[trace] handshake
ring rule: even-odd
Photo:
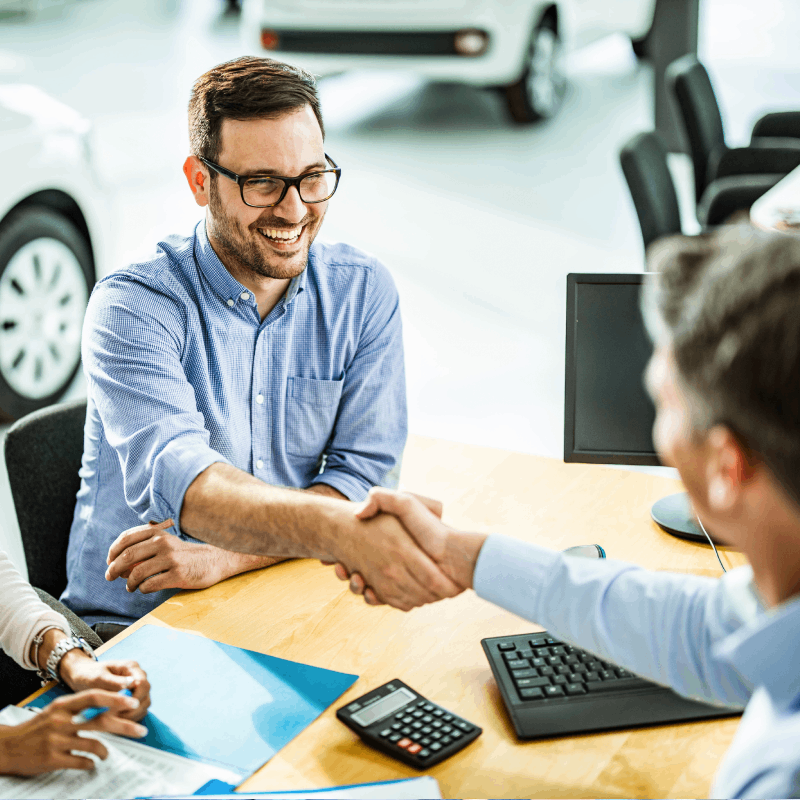
[[[351,591],[364,596],[365,601],[372,605],[387,604],[404,611],[448,597],[452,597],[471,587],[476,562],[486,536],[455,531],[441,521],[442,505],[437,501],[407,493],[400,493],[381,488],[372,488],[368,497],[357,509],[354,517],[361,522],[354,529],[355,533],[336,561],[322,560],[323,564],[334,565],[338,578],[349,581]]]

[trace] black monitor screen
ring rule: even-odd
[[[569,462],[660,465],[652,440],[655,409],[643,385],[644,371],[653,349],[644,326],[639,307],[639,296],[644,274],[571,274],[567,276],[567,306],[564,459]]]

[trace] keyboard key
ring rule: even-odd
[[[416,721],[410,726],[414,729],[418,730],[423,727],[423,725],[421,721]]]
[[[403,727],[402,723],[398,722],[396,723],[395,723],[391,726],[393,730],[399,730]]]
[[[587,671],[596,671],[598,672],[603,669],[602,665],[597,661],[588,661],[584,663],[586,664]]]
[[[509,670],[514,671],[530,668],[530,663],[528,659],[519,659],[516,661],[508,662],[507,667],[508,665]]]
[[[406,725],[407,725],[414,721],[413,717],[409,715],[407,715],[401,719],[401,722]]]
[[[651,682],[638,678],[630,678],[588,683],[586,685],[587,690],[591,693],[602,692],[615,692],[652,686]]]
[[[570,680],[567,676],[563,675],[557,675],[553,680],[554,685],[564,685],[569,684]]]
[[[530,658],[534,657],[534,653],[533,653],[532,649],[523,649],[518,651],[520,657],[523,658]]]
[[[432,740],[433,741],[430,737],[420,738],[420,744],[421,744],[426,747],[431,744]]]
[[[540,677],[538,671],[534,669],[525,669],[521,670],[513,671],[512,676],[516,682],[517,679]]]
[[[530,659],[530,663],[532,667],[538,668],[546,666],[546,662],[544,658],[539,657]]]
[[[574,683],[568,684],[565,688],[566,693],[570,696],[577,695],[586,694],[587,690],[585,686],[581,683]]]
[[[534,649],[534,654],[536,657],[540,657],[544,658],[550,656],[549,649],[545,647],[542,647]]]
[[[544,687],[544,690],[546,697],[557,697],[564,696],[564,690],[561,686],[556,685]]]
[[[442,734],[438,732],[435,732],[431,734],[430,738],[436,741],[440,740],[442,738]]]
[[[398,747],[405,749],[413,744],[412,740],[406,737],[400,740],[396,743]]]
[[[585,681],[587,682],[600,681],[600,676],[598,672],[587,672],[584,676]]]
[[[404,726],[400,731],[400,733],[407,736],[408,735],[412,734],[413,730],[414,729],[410,726]]]
[[[524,689],[520,691],[520,696],[524,699],[540,699],[544,697],[543,689],[537,688],[530,688],[528,689]]]
[[[393,734],[391,729],[386,729],[382,731],[381,731],[379,735],[383,738],[386,738]]]
[[[582,673],[576,673],[570,676],[570,682],[575,683],[581,682],[581,683],[585,682],[586,678],[586,674]]]
[[[445,734],[449,734],[453,729],[451,725],[446,725],[441,728],[441,732]]]
[[[507,651],[514,650],[517,648],[513,642],[502,642],[498,644],[498,650],[503,651]]]
[[[431,751],[436,752],[442,749],[442,745],[437,742],[435,742],[430,745],[430,749]]]
[[[552,676],[556,674],[553,668],[549,666],[544,666],[539,669],[540,676],[545,677]]]
[[[449,714],[444,714],[441,719],[445,722],[450,722],[454,719],[452,715],[448,713]]]
[[[534,678],[522,679],[515,681],[518,689],[540,687],[547,686],[551,684],[550,678],[546,677],[542,677],[538,678]]]
[[[462,732],[456,729],[453,729],[448,735],[453,739],[455,740],[463,736]]]
[[[431,753],[431,751],[427,749],[422,749],[417,755],[418,758],[423,759],[428,757]]]
[[[434,729],[430,726],[425,726],[421,728],[422,733],[426,735],[431,734],[433,730]]]
[[[589,671],[588,667],[584,664],[579,664],[575,666],[574,665],[573,671],[576,673],[585,673]]]
[[[566,650],[563,646],[550,647],[551,655],[556,655],[563,656],[567,655]]]
[[[446,736],[441,739],[440,744],[443,746],[450,744],[453,740],[450,736]]]
[[[400,734],[395,733],[390,736],[388,740],[393,743],[397,742],[402,738]]]
[[[569,665],[562,664],[554,667],[556,673],[560,675],[569,675],[573,672]]]
[[[549,645],[554,645],[561,644],[561,643],[551,637],[548,637],[544,639],[545,643]]]
[[[616,671],[616,675],[621,679],[634,677],[633,674],[626,670],[619,667]]]
[[[431,723],[431,727],[434,729],[442,728],[443,724],[440,720],[435,720]]]
[[[407,747],[407,752],[414,755],[418,754],[423,748],[420,744],[414,743]]]
[[[434,717],[441,717],[443,716],[445,712],[441,709],[436,708],[432,713]]]
[[[434,718],[429,714],[427,714],[422,717],[421,722],[428,724],[432,722]]]
[[[507,652],[503,653],[503,657],[506,662],[516,660],[520,657],[516,650],[513,652]]]
[[[606,669],[599,672],[600,676],[603,681],[612,681],[617,680],[616,674],[611,670]]]
[[[564,658],[564,662],[569,665],[576,665],[581,663],[577,655],[573,654],[568,655]]]
[[[545,659],[548,665],[555,667],[564,664],[560,656],[549,656]]]
[[[428,712],[429,713],[433,711],[434,711],[435,707],[431,704],[429,703],[425,703],[422,707],[424,711]]]
[[[417,710],[413,712],[411,716],[412,716],[416,719],[417,719],[421,718],[424,714],[421,710]]]
[[[474,727],[472,725],[464,721],[460,721],[455,723],[456,728],[457,727],[466,733],[471,731]]]
[[[405,716],[405,712],[403,710],[395,715],[395,719],[400,720]]]

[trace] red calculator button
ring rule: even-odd
[[[413,743],[407,749],[408,752],[412,754],[416,754],[422,750],[421,744]]]
[[[402,739],[396,743],[398,747],[404,748],[409,748],[410,745],[412,745],[412,740],[406,737]]]

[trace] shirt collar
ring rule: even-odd
[[[228,301],[241,302],[241,296],[244,292],[249,295],[249,304],[254,305],[255,301],[251,292],[231,275],[219,258],[211,245],[206,232],[205,220],[201,220],[195,230],[195,242],[194,253],[199,268],[215,293],[219,296],[223,303],[231,305]],[[305,287],[306,274],[313,258],[310,250],[307,268],[297,276],[291,280],[284,296],[284,305],[288,305]]]
[[[793,598],[775,608],[765,610],[716,645],[714,655],[721,660],[729,663],[754,687],[763,686],[777,708],[787,708],[800,696],[800,671],[797,666],[800,644],[800,598]]]

